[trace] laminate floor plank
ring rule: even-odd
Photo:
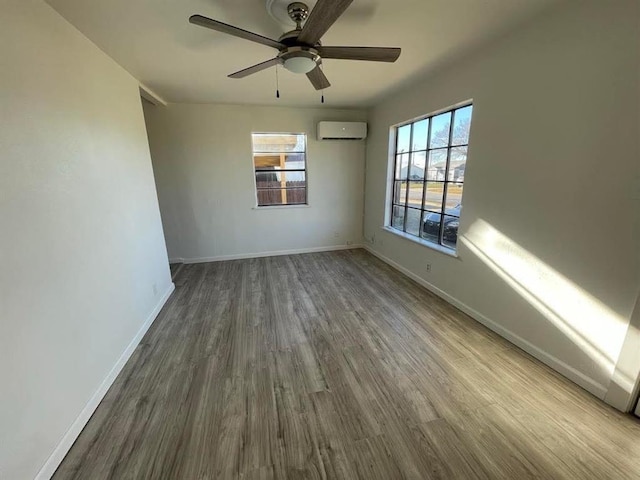
[[[262,258],[172,267],[176,289],[54,475],[55,480],[82,479],[242,480],[353,479],[627,479],[640,478],[640,421],[611,408],[362,249],[336,252]]]

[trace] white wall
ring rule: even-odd
[[[361,243],[362,231],[364,168],[364,141],[316,141],[316,123],[321,120],[364,120],[365,112],[324,109],[305,109],[220,105],[199,105],[171,104],[164,108],[145,104],[145,112],[160,205],[170,258],[190,261],[285,251],[332,247],[350,242]],[[251,132],[286,132],[307,133],[307,163],[309,207],[283,207],[256,209]]]
[[[64,445],[69,446],[82,424],[75,421],[88,418],[87,403],[96,404],[114,366],[172,286],[169,272],[137,82],[44,3],[36,0],[1,0],[0,25],[0,289],[0,479],[33,479],[73,425]],[[56,452],[58,461],[65,450]],[[46,470],[52,472],[55,461]]]
[[[638,216],[639,146],[639,3],[634,0],[607,2],[591,0],[566,2],[491,45],[388,98],[370,112],[371,135],[367,147],[365,237],[376,239],[371,248],[480,319],[597,395],[604,397],[619,354],[640,283],[638,237],[633,225]],[[387,185],[389,126],[469,99],[475,102],[459,244],[459,258],[452,258],[382,230],[385,211],[385,190]],[[427,261],[433,265],[430,274],[425,269]]]

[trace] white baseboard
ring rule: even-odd
[[[539,360],[599,398],[604,399],[608,388],[601,384],[545,351],[497,323],[438,288],[404,267],[376,251],[366,244],[365,249],[378,258],[415,281],[485,326]]]
[[[267,257],[276,256],[301,254],[356,249],[363,248],[363,244],[353,244],[351,245],[341,245],[321,247],[287,250],[263,252],[231,255],[225,255],[210,257],[182,258],[175,257],[177,258],[170,259],[170,263],[183,263],[188,264],[213,262],[244,259]]]
[[[92,397],[67,431],[53,452],[47,460],[35,478],[37,480],[46,480],[50,479],[95,411],[120,372],[131,356],[143,337],[158,315],[173,291],[175,290],[175,286],[172,282],[169,287],[137,333],[126,348],[112,369],[108,374]]]

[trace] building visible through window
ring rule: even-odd
[[[460,215],[462,211],[462,199],[473,105],[468,105],[404,124],[395,128],[395,144],[393,190],[391,205],[390,226],[395,229],[420,238],[428,243],[438,244],[451,249],[456,248]]]
[[[306,150],[306,134],[278,133],[253,133],[252,138],[257,200],[257,206],[298,205],[307,203]]]

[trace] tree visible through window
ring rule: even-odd
[[[391,208],[391,227],[398,230],[436,244],[452,249],[456,249],[459,221],[462,209],[462,198],[472,113],[472,104],[395,127],[396,138],[393,189]]]
[[[252,133],[253,155],[256,182],[257,202],[258,206],[292,205],[307,204],[306,159],[306,134],[266,133]]]

